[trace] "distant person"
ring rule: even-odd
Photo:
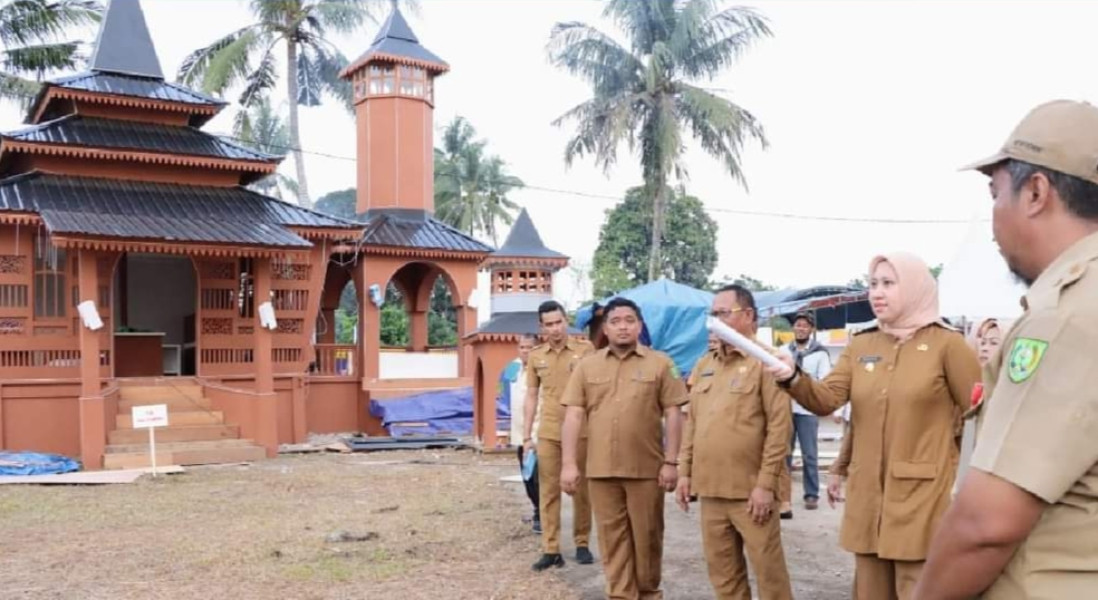
[[[771,600],[792,599],[792,590],[781,541],[779,521],[774,515],[778,483],[792,430],[790,401],[759,360],[731,345],[720,344],[714,357],[698,364],[691,376],[693,384],[690,396],[691,415],[683,435],[676,498],[683,511],[687,511],[693,493],[701,498],[701,525],[704,551],[710,580],[716,599],[733,600],[752,597],[746,568],[748,560],[755,573],[760,598]],[[710,315],[751,340],[755,337],[757,314],[753,294],[741,285],[728,285],[716,291]]]
[[[510,441],[517,449],[520,473],[523,471],[523,464],[528,452],[522,442],[523,438],[524,426],[528,356],[539,340],[536,334],[528,333],[520,336],[517,347],[518,357],[504,369],[502,381],[509,393],[511,418],[510,423]],[[538,477],[538,467],[535,461],[531,478],[523,480],[526,493],[533,505],[532,528],[535,533],[541,534],[540,507]],[[531,437],[536,447],[537,440],[538,417],[535,412]]]
[[[586,475],[596,520],[608,598],[660,598],[664,526],[664,498],[676,486],[682,415],[680,406],[688,401],[686,390],[675,363],[665,354],[638,343],[643,320],[640,309],[631,299],[613,298],[605,307],[604,327],[610,345],[584,358],[573,373],[561,402],[567,407],[562,437],[563,451],[562,488],[569,493],[577,493],[582,480],[581,432],[585,418],[591,435],[586,461]]]
[[[540,513],[542,520],[542,556],[531,566],[536,572],[565,565],[560,549],[561,509],[561,429],[564,410],[561,404],[561,398],[569,378],[579,361],[594,350],[588,341],[569,338],[567,317],[563,305],[550,299],[539,306],[538,315],[542,335],[546,341],[531,350],[528,361],[526,398],[524,408],[526,423],[523,445],[527,451],[536,447],[539,464]],[[593,564],[594,558],[589,549],[589,538],[591,527],[591,508],[588,497],[586,481],[581,477],[573,497],[573,538],[576,548],[575,560],[580,564]],[[580,432],[576,450],[582,458],[587,455],[587,435],[585,426]],[[540,415],[535,443],[533,424],[535,413]]]
[[[804,505],[807,510],[814,510],[818,509],[819,493],[818,448],[819,417],[792,401],[793,428],[787,465],[788,469],[793,469],[792,452],[798,443],[800,444],[803,464]],[[831,369],[831,359],[827,349],[815,339],[815,318],[809,312],[796,315],[793,323],[794,341],[789,344],[788,348],[801,372],[818,381],[824,379]],[[786,507],[782,507],[782,512],[786,513]]]
[[[924,261],[912,255],[900,253],[876,257],[871,261],[869,298],[878,324],[854,336],[829,375],[820,382],[804,374],[792,359],[772,372],[798,403],[818,415],[827,416],[851,402],[851,458],[840,544],[855,555],[855,597],[859,599],[910,599],[927,555],[931,537],[948,505],[959,453],[956,438],[959,411],[968,407],[973,387],[981,378],[976,356],[960,333],[940,323],[937,285]]]
[[[1029,287],[1023,302],[1024,310],[986,370],[975,449],[961,488],[938,529],[916,595],[921,600],[980,597],[988,600],[1095,598],[1098,588],[1098,371],[1095,367],[1095,349],[1098,345],[1098,108],[1088,102],[1058,100],[1035,107],[1017,126],[994,155],[971,166],[990,177],[994,238],[1010,270]],[[1018,96],[1016,91],[1003,91],[1004,96]]]

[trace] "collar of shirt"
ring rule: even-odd
[[[642,345],[638,343],[634,348],[622,356],[617,355],[612,349],[612,346],[607,346],[600,351],[602,354],[603,358],[613,357],[621,360],[625,360],[634,354],[642,358],[646,357],[649,351]]]
[[[1079,279],[1087,269],[1087,264],[1098,259],[1098,233],[1092,233],[1075,243],[1057,257],[1040,275],[1023,298],[1023,305],[1026,310],[1055,307],[1058,303],[1061,289]]]

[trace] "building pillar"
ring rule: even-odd
[[[255,391],[256,395],[255,401],[256,442],[265,448],[270,459],[278,455],[278,424],[277,397],[274,390],[273,359],[273,331],[261,326],[259,306],[271,300],[271,259],[266,257],[254,259],[254,300],[255,305],[254,342]]]
[[[100,356],[101,352],[100,333],[85,326],[82,320],[77,316],[79,330],[81,390],[79,407],[81,461],[85,469],[100,469],[103,465],[103,456],[107,439],[107,420],[105,412],[105,400],[102,390],[100,371]],[[95,252],[86,250],[78,250],[78,304],[88,300],[98,302],[99,278]]]
[[[457,323],[458,351],[458,377],[466,378],[474,376],[475,359],[473,348],[465,339],[468,335],[477,329],[477,310],[463,305],[455,307],[455,316]]]
[[[337,328],[336,313],[334,308],[323,308],[321,311],[322,321],[326,326],[324,330],[319,332],[317,336],[317,343],[322,344],[336,344]]]
[[[366,271],[369,260],[362,260],[359,264],[358,275],[361,279],[359,309],[359,336],[362,359],[362,367],[361,371],[364,382],[374,381],[380,378],[380,308],[371,301],[369,290],[370,285],[384,286],[388,279],[388,275],[378,283],[372,282],[370,275]],[[379,274],[373,274],[376,279]]]
[[[428,312],[425,310],[409,310],[410,345],[413,352],[428,352]]]

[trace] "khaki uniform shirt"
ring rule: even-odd
[[[994,475],[1023,488],[1048,503],[1040,520],[984,597],[995,600],[1033,598],[1092,598],[1098,594],[1098,372],[1095,368],[1095,349],[1098,345],[1098,233],[1073,245],[1042,273],[1026,295],[1027,310],[1005,339],[1001,356],[988,371],[994,387],[984,405],[971,467]]]
[[[665,409],[682,405],[688,401],[686,390],[673,361],[664,353],[639,345],[621,359],[608,347],[597,351],[581,360],[573,373],[561,401],[565,405],[585,408],[589,435],[586,478],[623,478],[656,479],[664,459],[662,422]]]
[[[595,350],[589,341],[568,338],[561,350],[555,350],[547,342],[532,349],[528,358],[526,387],[538,390],[538,409],[540,413],[540,420],[537,431],[537,437],[560,442],[563,412],[560,400],[570,376],[581,359]],[[580,436],[586,438],[586,427]]]
[[[791,395],[803,406],[823,417],[851,401],[850,460],[840,544],[850,552],[876,555],[887,560],[925,560],[932,535],[949,503],[959,452],[955,434],[958,415],[969,403],[972,389],[981,376],[977,358],[960,333],[936,324],[922,328],[904,343],[875,328],[855,335],[832,371],[822,382],[800,375],[790,388]]]
[[[691,491],[698,496],[731,499],[747,499],[755,486],[775,491],[778,477],[783,467],[792,433],[792,421],[790,399],[765,370],[761,362],[736,350],[730,350],[727,355],[701,361],[691,374],[693,385],[690,392],[691,417],[685,427],[679,472],[681,476],[691,477]]]

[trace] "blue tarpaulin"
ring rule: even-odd
[[[61,455],[32,452],[5,452],[0,452],[0,475],[6,476],[41,475],[65,473],[80,470],[80,463],[70,458]]]
[[[435,391],[401,397],[370,400],[369,414],[379,419],[392,436],[449,434],[456,435],[463,435],[472,433],[473,413],[472,387]],[[497,420],[501,422],[510,419],[510,404],[503,396],[497,394]]]
[[[638,287],[623,291],[615,295],[632,300],[640,307],[650,341],[647,345],[668,354],[683,374],[688,374],[698,359],[706,351],[708,334],[705,324],[707,314],[711,307],[713,294],[665,279],[661,279]],[[593,316],[595,304],[579,308],[576,314],[576,328],[586,328]],[[605,305],[612,297],[597,303],[597,307]]]

